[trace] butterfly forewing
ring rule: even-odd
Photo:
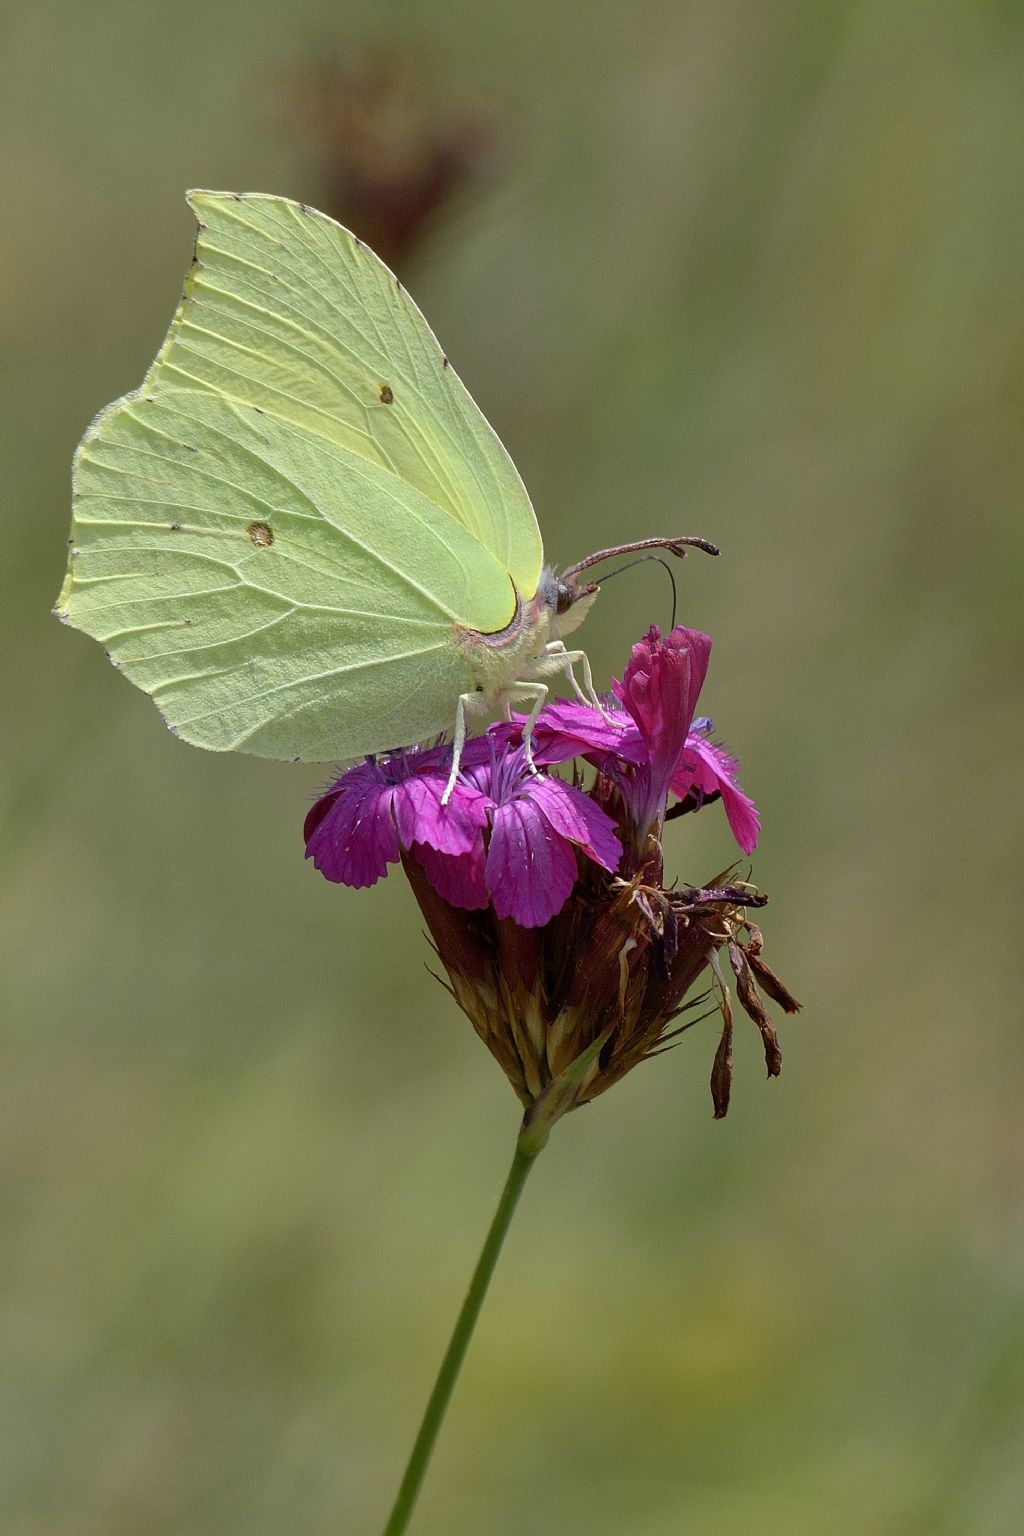
[[[450,366],[420,312],[393,275],[366,246],[330,218],[290,201],[262,195],[193,192],[188,197],[200,225],[192,271],[172,329],[144,385],[146,394],[183,386],[241,400],[314,432],[414,487],[469,531],[502,564],[525,597],[536,591],[542,561],[541,540],[530,502],[509,456]],[[500,606],[475,627],[498,631],[512,616],[507,592]]]

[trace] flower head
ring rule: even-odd
[[[559,701],[543,709],[532,732],[533,768],[527,759],[521,718],[498,723],[465,745],[453,794],[442,806],[451,750],[442,746],[372,758],[343,774],[316,802],[306,820],[307,854],[328,879],[359,886],[372,884],[401,859],[456,998],[512,1082],[531,1122],[547,1130],[558,1116],[603,1092],[639,1062],[661,1051],[696,1020],[678,1019],[713,995],[724,1020],[710,1083],[716,1117],[727,1111],[732,1071],[732,993],[717,955],[726,952],[738,999],[761,1033],[769,1076],[778,1075],[782,1055],[759,988],[789,1012],[799,1006],[761,957],[762,937],[748,916],[767,898],[725,872],[698,889],[664,884],[661,832],[664,821],[720,799],[742,851],[753,849],[760,828],[756,807],[737,785],[737,761],[711,738],[711,721],[694,717],[712,646],[708,636],[679,626],[663,638],[655,626],[634,647],[621,681],[603,707]],[[569,782],[550,770],[573,759],[582,760]],[[700,975],[710,974],[710,986],[689,1000]]]

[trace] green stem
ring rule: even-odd
[[[546,1138],[527,1134],[525,1128],[518,1141],[509,1173],[424,1414],[384,1536],[399,1536],[406,1531],[423,1478],[492,1274],[527,1176]]]

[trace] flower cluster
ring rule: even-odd
[[[622,852],[611,817],[578,788],[555,777],[530,772],[524,748],[489,733],[466,745],[459,779],[447,804],[441,804],[450,766],[444,749],[397,753],[385,759],[371,759],[344,774],[314,805],[304,826],[308,855],[326,878],[357,887],[374,884],[405,851],[417,858],[435,892],[461,910],[492,908],[499,918],[510,918],[526,928],[545,924],[562,908],[577,880],[576,849],[610,873],[618,867]]]
[[[726,871],[701,888],[665,887],[661,834],[666,820],[720,800],[742,853],[751,853],[760,831],[756,807],[739,786],[737,761],[711,737],[711,721],[695,716],[710,657],[711,640],[680,626],[663,638],[654,626],[634,648],[623,676],[602,708],[561,700],[545,707],[534,726],[529,763],[520,718],[499,722],[466,744],[453,793],[442,805],[452,749],[442,745],[371,758],[346,772],[316,801],[305,821],[306,852],[326,878],[357,887],[372,885],[400,860],[416,895],[455,997],[506,1072],[528,1112],[550,1125],[559,1114],[598,1095],[639,1062],[664,1048],[693,1021],[675,1022],[714,993],[724,1022],[711,1082],[716,1117],[727,1111],[731,1081],[732,1007],[718,952],[726,951],[740,1002],[761,1030],[769,1076],[782,1065],[777,1040],[757,985],[788,1012],[799,1006],[761,957],[762,937],[748,916],[767,899]],[[710,987],[689,1003],[686,996],[710,967]],[[573,762],[571,782],[550,770]]]

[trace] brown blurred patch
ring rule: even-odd
[[[324,179],[323,208],[365,240],[391,268],[403,269],[447,205],[492,163],[497,136],[495,123],[480,111],[451,106],[447,94],[425,78],[400,49],[379,48],[358,62],[347,64],[336,58],[310,63],[293,73],[290,86],[291,118],[315,149]]]

